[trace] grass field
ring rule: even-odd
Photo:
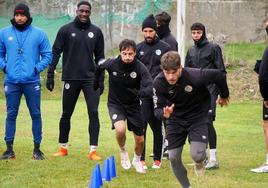
[[[58,123],[61,112],[61,100],[50,100],[46,99],[42,101],[43,129],[43,140],[42,149],[46,155],[46,160],[42,161],[34,161],[31,159],[32,151],[32,138],[30,120],[24,99],[22,102],[17,124],[17,130],[15,144],[14,148],[17,156],[16,160],[4,161],[0,161],[0,188],[29,187],[73,187],[87,187],[90,179],[91,173],[97,162],[89,161],[86,157],[88,149],[87,116],[86,105],[81,97],[75,109],[72,121],[72,128],[70,136],[70,152],[68,156],[63,158],[55,158],[51,155],[58,150]],[[188,175],[193,187],[204,188],[211,187],[250,188],[254,187],[261,188],[268,188],[268,178],[267,174],[253,174],[248,170],[264,162],[265,152],[261,122],[261,103],[235,103],[226,108],[218,108],[218,117],[216,122],[216,126],[218,133],[218,156],[220,163],[220,169],[215,171],[208,171],[204,177],[196,177],[193,170],[192,166],[187,165]],[[115,140],[114,132],[110,128],[110,122],[108,115],[105,96],[102,96],[100,107],[100,116],[101,126],[98,152],[105,159],[111,155],[115,155],[116,161],[117,178],[103,187],[130,188],[160,188],[165,187],[170,188],[181,187],[172,173],[168,161],[164,161],[161,169],[157,170],[149,169],[147,174],[143,175],[137,174],[134,169],[127,171],[121,169],[119,157],[119,150]],[[5,99],[0,99],[0,108],[1,112],[0,119],[1,124],[0,135],[0,152],[5,151],[5,144],[3,140],[4,135],[5,103]],[[127,134],[127,147],[132,157],[133,149],[133,137],[131,133]],[[152,149],[152,140],[151,131],[148,131],[147,156],[151,153]],[[192,163],[189,154],[188,145],[186,145],[183,157],[186,164]],[[152,164],[152,159],[147,157],[147,162],[149,166]],[[103,160],[98,163],[103,165]]]

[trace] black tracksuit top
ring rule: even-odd
[[[77,26],[74,21],[61,27],[57,34],[53,47],[53,56],[52,63],[50,67],[49,71],[54,71],[59,60],[62,52],[63,52],[62,70],[62,80],[92,80],[94,77],[94,73],[96,64],[100,59],[104,59],[104,40],[102,32],[98,27],[90,23],[89,27],[86,29],[82,29]]]
[[[129,64],[123,63],[119,55],[116,59],[110,59],[99,65],[98,70],[99,71],[107,70],[109,74],[109,84],[108,103],[127,105],[135,105],[140,104],[140,97],[152,97],[152,79],[150,74],[146,68],[139,60],[135,59],[132,63]]]
[[[163,73],[160,73],[155,79],[153,85],[154,89],[153,90],[154,95],[153,98],[154,100],[155,116],[160,119],[163,119],[163,107],[168,106],[175,104],[174,110],[169,119],[169,121],[186,121],[191,122],[197,120],[206,116],[210,105],[210,95],[207,86],[208,84],[215,83],[218,87],[220,91],[220,95],[223,99],[229,97],[229,92],[226,80],[226,74],[219,70],[213,69],[205,69],[187,68],[183,68],[181,76],[175,85],[169,85]]]
[[[153,79],[161,72],[160,64],[160,60],[163,54],[169,51],[170,51],[170,46],[166,43],[156,38],[154,42],[149,44],[144,41],[138,44],[137,47],[137,58],[146,66],[150,73]]]
[[[266,102],[268,99],[268,47],[266,47],[266,48],[263,55],[262,60],[259,71],[259,77],[260,93],[261,91],[262,96]]]
[[[216,44],[211,43],[205,38],[200,44],[192,46],[188,51],[185,60],[185,67],[199,68],[214,69],[218,69],[222,71],[222,72],[226,72],[225,67],[223,61],[221,48]],[[208,87],[211,94],[218,95],[219,91],[217,87],[213,84],[209,86]]]

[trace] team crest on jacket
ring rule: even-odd
[[[141,54],[139,55],[144,55],[144,52],[142,51],[138,52]]]
[[[158,54],[158,56],[162,54],[160,53],[162,53],[160,49],[157,49],[155,52],[157,56]]]
[[[117,76],[117,72],[112,72],[113,76]]]
[[[117,114],[113,114],[112,117],[113,120],[117,119]]]
[[[188,93],[192,92],[193,89],[191,85],[187,85],[185,88],[185,91]]]
[[[65,83],[65,86],[64,86],[66,90],[70,89],[70,84],[69,83]]]
[[[89,38],[93,38],[94,37],[94,33],[93,32],[89,32],[88,35]]]
[[[137,73],[135,72],[131,72],[130,75],[130,77],[134,79],[135,78],[137,77]]]
[[[76,36],[76,33],[71,33],[71,36],[74,37]]]
[[[7,40],[12,41],[13,39],[13,37],[11,36],[7,38],[9,39]]]

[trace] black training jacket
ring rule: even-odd
[[[175,51],[179,52],[178,51],[178,43],[174,36],[170,33],[169,33],[162,38],[160,39],[170,45],[170,50]]]
[[[63,51],[62,68],[62,80],[92,80],[94,77],[94,73],[96,64],[100,59],[104,59],[104,40],[102,32],[98,27],[90,23],[89,27],[86,29],[79,28],[74,21],[60,28],[58,32],[52,49],[53,55],[52,63],[49,68],[48,73],[52,72],[53,73],[60,58]]]
[[[200,44],[192,46],[188,51],[185,60],[185,67],[199,68],[214,69],[218,69],[226,73],[225,68],[223,61],[222,53],[221,49],[218,45],[213,43],[209,43],[207,39],[204,39]],[[208,87],[211,94],[218,95],[219,92],[217,86],[213,85],[208,86]]]
[[[127,64],[122,61],[120,56],[116,57],[118,58],[113,59],[109,59],[103,63],[100,63],[96,72],[96,78],[98,80],[100,72],[106,69],[109,74],[109,84],[108,103],[131,105],[132,104],[140,104],[140,97],[152,97],[152,79],[150,74],[144,65],[140,61],[136,59],[131,63]]]
[[[205,69],[187,68],[183,68],[181,76],[175,85],[169,85],[165,78],[164,74],[160,73],[155,79],[153,83],[153,88],[154,110],[155,116],[160,119],[163,119],[163,107],[168,106],[175,104],[174,110],[169,119],[169,120],[184,121],[194,121],[206,116],[210,105],[210,94],[207,88],[207,85],[214,83],[217,85],[220,91],[220,95],[223,99],[229,97],[229,92],[226,80],[226,74],[219,70],[213,69]]]
[[[262,96],[266,102],[268,99],[268,47],[266,47],[266,48],[263,55],[259,71],[259,79],[260,91],[262,95]]]
[[[160,59],[164,53],[170,51],[170,46],[166,43],[156,38],[154,42],[152,43],[146,43],[146,41],[144,41],[138,44],[137,47],[137,58],[146,66],[150,73],[153,79],[157,76],[157,74],[161,72],[160,63]]]

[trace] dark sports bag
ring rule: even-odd
[[[261,63],[262,60],[256,60],[256,62],[253,70],[258,74],[259,74],[259,70]]]

